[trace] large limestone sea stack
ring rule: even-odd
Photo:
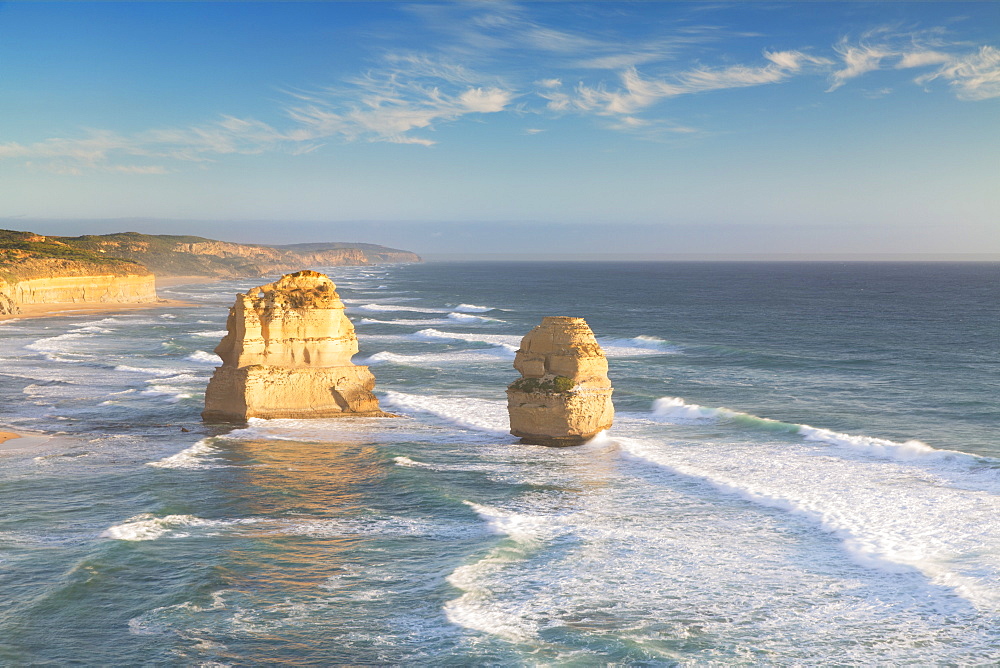
[[[385,417],[372,393],[375,380],[368,367],[352,365],[351,357],[358,352],[358,343],[353,326],[344,313],[344,307],[331,280],[319,272],[305,270],[283,276],[277,281],[238,295],[227,321],[227,334],[215,350],[224,363],[216,369],[208,385],[202,417],[206,420],[241,421],[251,417],[274,418]]]
[[[571,317],[545,317],[542,322],[523,338],[513,365],[524,376],[510,385],[507,389],[511,434],[520,437],[523,443],[553,446],[579,445],[612,425],[614,412],[607,360],[592,331],[583,318]]]

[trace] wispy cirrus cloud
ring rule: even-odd
[[[936,71],[916,78],[916,83],[926,84],[938,79],[947,81],[960,99],[976,101],[1000,97],[1000,49],[989,46],[983,46],[976,52],[957,57],[950,58]]]
[[[570,93],[552,86],[538,91],[538,95],[546,99],[550,110],[563,112],[572,110],[609,115],[631,116],[666,98],[703,92],[778,83],[802,71],[805,67],[830,65],[831,61],[797,51],[763,52],[767,64],[754,66],[738,65],[721,68],[698,67],[659,78],[646,78],[633,66],[621,72],[619,86],[612,88],[603,85],[591,86],[580,83]]]
[[[228,156],[281,152],[300,155],[337,142],[380,142],[424,146],[435,145],[434,129],[470,117],[481,118],[504,113],[532,114],[556,120],[570,114],[595,117],[608,129],[650,138],[667,133],[697,135],[699,129],[669,117],[662,102],[672,98],[753,87],[775,86],[803,76],[828,81],[827,92],[832,93],[873,72],[914,70],[914,83],[930,88],[943,82],[962,100],[976,101],[1000,97],[1000,48],[950,41],[941,29],[917,31],[885,26],[833,44],[762,49],[756,58],[734,57],[724,46],[761,36],[728,31],[717,25],[678,24],[640,37],[618,34],[598,21],[589,31],[549,25],[529,8],[509,3],[474,3],[453,5],[407,5],[405,10],[422,18],[433,35],[419,51],[392,50],[380,55],[366,72],[343,78],[338,85],[285,91],[267,122],[246,116],[222,115],[215,120],[195,125],[125,134],[109,130],[85,130],[76,137],[56,137],[34,142],[0,144],[0,159],[19,160],[34,168],[72,174],[93,171],[144,174],[165,174],[187,163],[210,163]],[[889,95],[893,89],[880,84],[878,96]]]
[[[871,72],[890,69],[894,70],[932,68],[930,72],[918,76],[912,81],[923,86],[937,80],[946,81],[959,99],[973,101],[1000,97],[1000,50],[990,45],[982,45],[970,51],[967,42],[949,43],[940,30],[894,32],[890,27],[869,31],[853,42],[844,37],[834,48],[840,59],[842,66],[831,73],[831,84],[827,92],[837,90],[850,80]]]
[[[253,155],[278,151],[293,154],[311,153],[328,141],[366,141],[431,146],[436,142],[428,137],[415,135],[414,131],[433,129],[436,123],[451,122],[470,114],[500,113],[509,107],[517,94],[495,78],[480,76],[466,68],[427,57],[391,55],[386,58],[383,67],[347,81],[343,86],[308,92],[288,92],[281,110],[285,121],[279,127],[256,119],[225,116],[211,123],[179,128],[164,128],[126,135],[104,130],[90,130],[75,138],[53,138],[29,144],[15,143],[0,144],[0,159],[23,159],[36,168],[64,174],[78,174],[87,171],[111,171],[136,174],[163,174],[172,170],[162,162],[212,162],[229,155]],[[122,164],[130,159],[136,164]]]

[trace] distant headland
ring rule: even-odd
[[[412,252],[367,243],[311,243],[276,246],[232,243],[195,236],[141,234],[133,232],[71,237],[51,237],[24,231],[0,230],[0,316],[20,313],[23,306],[43,304],[133,304],[156,303],[155,281],[159,278],[186,276],[193,280],[263,276],[314,266],[355,266],[372,264],[421,262],[421,258]]]

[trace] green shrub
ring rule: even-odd
[[[510,385],[510,389],[521,392],[530,393],[561,394],[565,394],[571,391],[575,386],[575,382],[570,378],[563,376],[557,376],[550,380],[546,380],[539,378],[520,378]]]

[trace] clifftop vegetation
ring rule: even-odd
[[[38,277],[64,274],[80,275],[80,270],[119,274],[145,274],[151,272],[161,276],[182,275],[217,277],[255,276],[313,266],[360,265],[382,262],[419,262],[420,258],[412,253],[373,244],[333,243],[298,244],[289,246],[271,246],[229,243],[191,235],[152,235],[130,232],[102,235],[85,235],[74,237],[48,237],[24,231],[0,230],[0,276],[12,282]]]
[[[140,263],[126,259],[109,256],[65,243],[57,238],[49,238],[29,232],[6,230],[0,230],[0,277],[10,282],[49,276],[55,274],[78,275],[82,272],[121,275],[144,275],[149,273],[148,269]]]

